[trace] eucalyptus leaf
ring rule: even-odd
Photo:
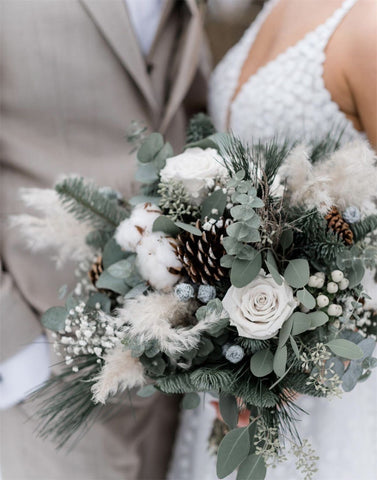
[[[363,350],[357,345],[350,341],[343,339],[333,339],[325,345],[334,353],[338,356],[342,358],[353,360],[357,360],[363,358]]]
[[[132,261],[130,256],[128,259],[124,259],[117,262],[111,265],[110,266],[106,271],[113,277],[119,279],[126,279],[131,275],[133,274],[134,266],[133,262]]]
[[[291,346],[297,359],[300,359],[300,354],[299,349],[295,340],[293,336],[291,335],[289,336],[290,340]]]
[[[301,303],[303,305],[309,310],[313,309],[316,305],[316,301],[312,294],[307,290],[305,288],[303,289],[298,291],[297,294],[298,299]]]
[[[175,237],[180,231],[179,227],[168,217],[163,215],[161,215],[154,221],[152,229],[153,232],[162,232],[170,236]]]
[[[138,297],[138,296],[143,294],[149,287],[147,286],[149,285],[144,282],[137,285],[127,292],[125,296],[123,297],[126,299],[130,299]]]
[[[259,377],[263,377],[271,373],[273,370],[274,355],[272,353],[269,349],[265,349],[257,352],[251,357],[250,362],[250,369],[254,376]]]
[[[143,183],[148,184],[153,183],[159,180],[159,173],[156,167],[152,164],[148,163],[149,164],[140,164],[135,173],[135,180],[141,183]]]
[[[202,234],[201,230],[197,228],[190,224],[186,224],[180,221],[176,221],[175,224],[175,225],[181,229],[186,231],[192,234],[197,236],[201,236]]]
[[[147,163],[151,162],[163,147],[164,145],[164,139],[160,133],[151,133],[144,141],[139,149],[137,153],[137,158],[139,162],[143,163]]]
[[[279,337],[278,348],[282,348],[286,343],[291,333],[293,324],[293,320],[292,316],[286,320],[281,328],[279,333]]]
[[[238,220],[247,221],[251,219],[256,216],[256,214],[254,210],[251,206],[246,204],[247,205],[237,205],[231,208],[230,212],[233,218],[233,219]]]
[[[349,281],[349,288],[353,288],[357,286],[362,280],[364,276],[365,272],[365,270],[362,262],[360,259],[356,259],[356,260],[352,262],[352,265],[350,269],[347,273],[347,277]]]
[[[238,288],[242,288],[252,282],[256,277],[259,273],[262,265],[262,258],[260,253],[258,253],[253,260],[250,261],[237,259],[233,263],[231,271],[230,278],[232,285]]]
[[[157,390],[154,385],[150,384],[140,388],[137,392],[137,395],[142,398],[147,398],[153,395]]]
[[[227,202],[227,195],[220,189],[215,191],[204,200],[201,206],[202,220],[206,219],[205,217],[218,219],[222,216],[226,206]],[[218,213],[212,213],[215,209]]]
[[[231,473],[245,460],[249,453],[250,445],[249,433],[247,427],[232,429],[223,439],[220,444],[217,457],[217,475],[219,479],[223,479]]]
[[[227,254],[228,255],[224,255],[220,260],[220,265],[225,268],[231,268],[235,259],[235,257]]]
[[[112,276],[105,270],[98,279],[96,283],[96,287],[100,289],[105,289],[110,290],[121,295],[125,295],[130,289],[126,283],[122,279],[116,278]]]
[[[327,314],[325,312],[321,311],[314,311],[316,312],[311,312],[307,314],[307,316],[310,322],[310,328],[313,329],[318,328],[318,327],[323,325],[328,322],[329,318]]]
[[[102,311],[106,313],[110,313],[111,306],[111,302],[110,298],[106,295],[102,293],[95,293],[91,295],[86,303],[86,307],[89,308],[95,309],[97,304],[100,304],[100,307]]]
[[[285,230],[282,234],[280,240],[280,244],[284,251],[285,250],[286,250],[292,245],[293,241],[293,231],[291,230]]]
[[[345,392],[349,392],[353,390],[357,384],[359,379],[363,372],[363,368],[361,363],[355,361],[351,361],[347,369],[342,378],[342,387]]]
[[[219,400],[219,406],[221,415],[224,421],[229,427],[231,430],[237,426],[239,414],[238,410],[237,401],[236,397],[233,395],[225,393],[220,393]]]
[[[237,476],[235,480],[264,480],[266,476],[267,471],[264,459],[262,455],[258,455],[254,454],[249,455],[239,467]]]
[[[297,288],[301,288],[308,284],[310,275],[309,262],[305,259],[295,259],[290,261],[284,273],[284,277],[287,283],[292,287]]]
[[[253,260],[258,253],[258,251],[251,246],[249,245],[243,245],[241,250],[237,253],[237,258],[241,260]]]
[[[181,405],[183,409],[194,409],[198,407],[200,403],[200,396],[195,392],[189,392],[191,393],[186,393],[183,398],[182,401]]]
[[[292,335],[298,335],[305,332],[306,331],[311,328],[311,321],[308,315],[302,312],[294,312],[291,317],[293,324],[292,331]]]
[[[286,369],[287,357],[287,348],[285,345],[282,347],[277,349],[274,356],[273,363],[273,369],[275,373],[278,377],[282,377],[284,374]]]
[[[105,270],[111,265],[121,260],[126,258],[129,254],[123,250],[113,237],[106,244],[103,251],[102,255],[102,259],[103,267]]]
[[[64,307],[59,306],[55,307],[51,307],[43,314],[41,318],[41,322],[44,327],[48,329],[56,332],[63,331],[65,327],[65,321],[68,314],[67,310]]]
[[[278,268],[273,254],[271,250],[270,249],[267,253],[266,262],[265,261],[268,270],[271,275],[273,279],[278,285],[282,285],[283,281],[283,280],[278,270]]]
[[[153,163],[158,172],[163,168],[164,168],[166,164],[166,160],[174,155],[173,149],[170,143],[168,142],[166,143],[165,143],[161,150],[155,156],[153,160]]]

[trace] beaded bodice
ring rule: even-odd
[[[243,84],[236,97],[232,100],[237,87],[241,70],[248,56],[253,43],[263,23],[279,0],[271,0],[266,3],[256,19],[246,31],[239,43],[233,47],[215,69],[211,79],[209,93],[209,109],[218,131],[231,130],[247,142],[253,139],[267,139],[276,135],[303,139],[322,136],[336,128],[344,131],[342,139],[347,141],[366,136],[356,130],[351,122],[332,99],[330,93],[326,88],[323,78],[323,66],[325,58],[325,49],[332,35],[341,21],[358,0],[346,0],[325,22],[309,33],[302,39],[262,67]]]

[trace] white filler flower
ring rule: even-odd
[[[204,149],[198,148],[188,148],[181,154],[167,159],[165,167],[161,170],[160,174],[162,183],[170,180],[174,180],[182,183],[194,202],[198,204],[208,192],[208,190],[214,186],[214,180],[219,177],[222,178],[227,176],[227,170],[224,165],[224,161],[215,149],[209,148]]]
[[[258,276],[249,284],[242,288],[230,287],[223,300],[223,305],[230,317],[230,323],[236,327],[240,336],[258,339],[267,339],[272,337],[277,333],[284,323],[291,315],[298,304],[293,295],[293,291],[284,280],[280,287],[270,275],[266,275],[262,269]]]

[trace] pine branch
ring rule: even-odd
[[[235,378],[234,372],[230,370],[216,370],[212,368],[200,368],[190,374],[190,379],[192,383],[198,391],[209,391],[213,390],[216,391],[229,390],[234,382]]]
[[[209,116],[203,113],[198,113],[191,118],[188,125],[186,135],[186,143],[188,144],[200,141],[216,132],[215,128]]]
[[[329,132],[327,134],[323,139],[319,140],[313,140],[311,143],[312,150],[310,155],[309,160],[314,164],[322,160],[327,156],[340,148],[342,139],[344,132],[344,127],[335,127]]]
[[[160,378],[156,381],[156,387],[163,392],[169,394],[180,394],[192,392],[197,391],[193,385],[190,380],[190,375],[187,373],[183,373],[181,374],[171,375],[166,377]]]
[[[73,177],[65,179],[56,185],[55,188],[68,212],[72,213],[78,221],[89,221],[97,229],[114,231],[121,221],[127,218],[128,214],[127,210],[121,207],[113,200],[106,198],[93,183],[85,180],[81,177]]]
[[[350,229],[352,230],[354,237],[354,241],[357,242],[362,240],[370,233],[377,229],[377,215],[368,215],[365,219],[361,221],[356,223],[350,224]]]
[[[100,368],[96,356],[85,356],[78,360],[79,373],[74,373],[71,366],[65,367],[60,375],[54,376],[50,379],[30,397],[30,401],[37,403],[37,415],[41,421],[36,433],[42,438],[50,438],[57,443],[57,448],[61,448],[75,437],[81,437],[90,427],[99,416],[104,416],[108,409],[93,403],[91,388],[93,380]]]

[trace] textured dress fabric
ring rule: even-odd
[[[262,67],[244,83],[236,97],[233,101],[241,70],[261,26],[279,0],[269,0],[239,42],[227,54],[214,71],[210,84],[209,97],[209,106],[216,128],[220,131],[231,130],[245,141],[267,140],[277,136],[305,139],[318,138],[334,129],[343,131],[342,141],[346,142],[366,137],[364,133],[358,132],[333,100],[323,81],[323,67],[326,56],[325,50],[330,38],[342,20],[358,0],[347,0],[322,24],[276,58]],[[320,458],[319,469],[314,478],[318,480],[371,480],[377,478],[377,462],[375,452],[377,441],[377,376],[375,371],[367,382],[360,384],[351,392],[344,394],[343,398],[332,400],[301,396],[296,403],[309,414],[303,415],[298,427],[301,437],[310,441]],[[207,395],[204,405],[193,411],[183,412],[169,480],[216,479],[215,466],[216,459],[208,452],[208,440],[214,414]],[[268,471],[266,480],[298,480],[304,477],[296,470],[295,457],[289,454],[289,443],[287,461]],[[236,473],[227,478],[235,479]]]

